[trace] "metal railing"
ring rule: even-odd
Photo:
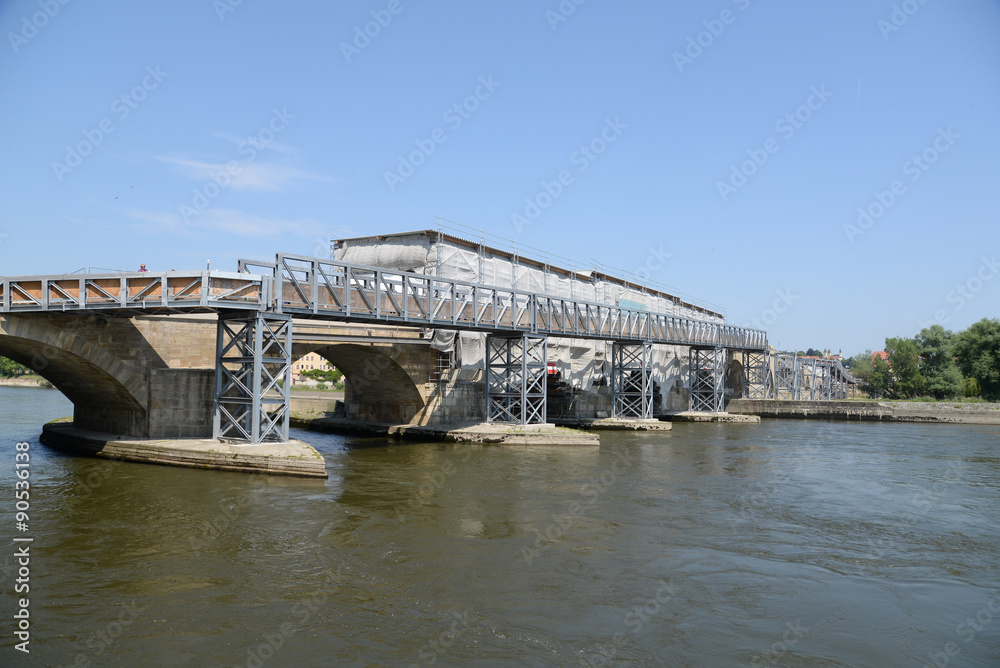
[[[753,350],[767,350],[767,332],[721,323],[580,300],[319,258],[278,253],[274,263],[239,260],[239,273],[212,271],[12,277],[0,277],[0,313],[130,309],[172,311],[254,310],[331,320],[395,324],[488,332],[517,332],[574,338],[676,344],[696,347]]]
[[[270,277],[217,271],[183,272],[170,271],[121,274],[97,274],[0,278],[0,312],[14,313],[19,312],[134,309],[203,310],[237,309],[266,310],[271,300]]]
[[[721,323],[631,309],[619,306],[540,294],[334,260],[278,253],[275,263],[240,261],[242,271],[265,269],[273,272],[274,311],[298,316],[366,322],[397,323],[433,327],[491,332],[522,332],[574,338],[631,341],[755,350],[767,349],[767,332]]]

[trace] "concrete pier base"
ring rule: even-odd
[[[662,418],[675,422],[699,422],[722,423],[760,423],[760,417],[756,415],[736,414],[724,412],[707,412],[685,411],[666,415]]]
[[[650,420],[619,418],[602,418],[600,419],[579,419],[559,421],[558,424],[580,429],[599,431],[634,431],[638,432],[651,431],[669,431],[672,427],[670,423],[659,420]]]
[[[300,415],[292,417],[292,425],[299,428],[331,433],[370,436],[385,436],[410,440],[494,444],[527,445],[599,445],[599,436],[574,429],[569,429],[552,424],[530,425],[510,425],[494,423],[441,425],[392,425],[372,423],[362,423],[341,418],[319,417],[311,418]]]
[[[40,441],[45,445],[75,453],[119,460],[216,470],[316,478],[328,478],[324,459],[311,445],[300,441],[254,445],[232,445],[212,439],[121,439],[114,435],[78,429],[70,422],[56,421],[44,425]]]
[[[443,426],[416,426],[408,425],[391,427],[389,431],[390,435],[408,438],[424,438],[453,442],[516,445],[599,445],[600,441],[598,436],[576,430],[559,427],[553,424],[529,425],[512,425],[483,423],[474,425],[453,427]]]

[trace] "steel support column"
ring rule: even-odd
[[[771,397],[771,380],[770,355],[768,350],[758,351],[745,350],[743,354],[744,380],[743,387],[743,398],[752,399],[767,399]]]
[[[724,395],[726,351],[722,348],[703,349],[699,348],[690,348],[690,392],[689,409],[693,411],[724,412]]]
[[[612,390],[613,400],[612,417],[649,420],[653,419],[653,393],[651,373],[652,369],[652,344],[648,342],[638,343],[615,341],[612,347]]]
[[[291,372],[292,317],[262,312],[250,313],[220,313],[218,320],[213,437],[217,439],[249,444],[288,440]]]
[[[774,400],[793,400],[798,398],[799,373],[797,356],[793,354],[778,353],[772,356],[774,360]]]
[[[531,424],[542,424],[546,422],[547,385],[547,337],[523,333],[514,335],[488,335],[486,341],[486,421],[524,425]]]
[[[833,399],[833,374],[833,365],[829,361],[820,366],[818,370],[820,372],[819,383],[819,392],[820,400],[828,401]]]

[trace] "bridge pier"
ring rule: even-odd
[[[505,423],[523,425],[546,423],[547,383],[547,337],[523,333],[510,335],[502,334],[489,334],[486,339],[486,418],[488,423]]]
[[[724,348],[701,348],[691,347],[690,352],[690,391],[689,410],[693,411],[719,413],[724,412],[725,404],[724,400],[726,351]]]
[[[611,377],[612,395],[612,417],[616,419],[630,419],[653,420],[652,357],[652,344],[648,342],[615,341],[612,345],[612,373]]]
[[[747,399],[768,399],[771,395],[770,355],[768,350],[757,351],[744,350],[742,360],[744,372],[743,397]]]
[[[291,371],[292,321],[290,316],[264,312],[224,312],[219,314],[217,332],[213,438],[226,441],[258,444],[267,441],[288,441]]]

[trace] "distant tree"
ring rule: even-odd
[[[866,381],[872,372],[872,351],[868,350],[846,359],[843,364],[857,378],[862,381]]]
[[[885,360],[878,356],[870,361],[871,367],[868,377],[862,384],[861,388],[873,397],[879,397],[892,396],[893,392],[893,378],[892,371]]]
[[[984,318],[956,336],[954,353],[958,360],[958,366],[964,375],[975,380],[980,388],[982,398],[992,401],[1000,400],[1000,320]]]
[[[939,400],[949,399],[962,395],[964,391],[964,380],[961,372],[956,365],[952,364],[942,371],[925,377],[926,382],[924,388],[924,392]]]
[[[12,377],[24,375],[30,372],[28,368],[14,361],[4,357],[0,357],[0,377]]]
[[[320,369],[312,369],[300,372],[302,376],[324,383],[336,384],[343,376],[342,372],[338,369],[332,369],[328,370]]]
[[[798,357],[803,357],[807,356],[807,352],[801,350],[796,353]]]
[[[963,392],[963,378],[954,360],[954,349],[955,337],[954,333],[937,324],[922,330],[915,338],[920,357],[920,372],[926,380],[925,391],[939,400],[957,396]]]
[[[979,397],[981,394],[981,390],[977,381],[975,378],[965,378],[963,384],[963,395],[966,397]]]
[[[885,350],[889,353],[889,364],[891,368],[893,380],[893,391],[902,397],[911,398],[918,396],[923,392],[926,382],[920,371],[919,358],[919,349],[915,340],[906,338],[887,338]]]

